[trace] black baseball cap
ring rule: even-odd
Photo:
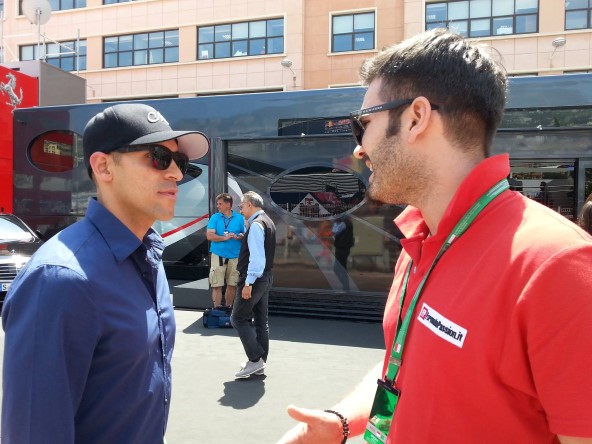
[[[199,159],[208,153],[210,144],[208,138],[202,133],[198,131],[173,131],[164,117],[155,109],[148,105],[137,103],[115,105],[107,108],[93,117],[87,124],[84,130],[83,139],[84,162],[90,175],[90,156],[95,152],[109,153],[121,147],[157,143],[176,139],[179,151],[184,153],[192,160]]]

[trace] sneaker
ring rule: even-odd
[[[264,369],[263,367],[262,369],[255,372],[254,375],[261,376],[265,374]],[[247,363],[246,362],[242,364],[241,365],[241,369],[242,371],[245,367]]]
[[[266,364],[261,357],[257,362],[246,361],[246,363],[235,375],[236,378],[247,378],[253,374],[263,371],[266,366]]]

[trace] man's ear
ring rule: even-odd
[[[91,169],[96,180],[101,181],[109,181],[112,179],[111,164],[111,157],[107,154],[100,152],[95,152],[90,156],[89,160]]]
[[[408,121],[409,125],[408,130],[409,130],[408,141],[413,142],[425,132],[429,126],[432,116],[431,104],[427,98],[420,96],[414,100],[410,107],[410,113]]]

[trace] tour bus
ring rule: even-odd
[[[361,108],[364,92],[363,87],[209,96],[144,101],[160,111],[175,130],[201,130],[211,138],[211,152],[202,159],[193,159],[187,175],[182,180],[174,219],[153,226],[166,241],[164,260],[176,307],[205,308],[211,304],[207,282],[209,263],[205,230],[210,214],[216,211],[215,196],[222,192],[232,193],[236,211],[242,193],[252,189],[263,196],[266,210],[277,225],[273,288],[269,308],[274,313],[380,321],[393,273],[394,264],[400,252],[401,234],[392,222],[403,207],[380,205],[367,201],[365,193],[370,173],[362,162],[351,155],[355,147],[348,118],[350,112]],[[592,74],[511,78],[507,108],[502,127],[496,135],[492,153],[509,153],[511,161],[510,187],[552,208],[567,218],[575,221],[578,209],[592,190]],[[14,111],[14,213],[48,238],[82,217],[95,190],[84,167],[81,135],[87,120],[113,102],[24,109]],[[331,226],[345,218],[350,219],[354,241],[344,266],[336,262]]]

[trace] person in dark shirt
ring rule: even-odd
[[[237,268],[239,272],[239,280],[230,322],[237,330],[248,360],[235,375],[236,378],[247,378],[254,374],[263,375],[269,351],[269,334],[268,317],[269,293],[273,282],[272,271],[276,244],[275,225],[263,209],[263,199],[259,194],[249,191],[243,195],[240,206],[241,212],[248,223],[248,228],[243,238],[239,255]],[[250,324],[252,318],[254,326]]]
[[[151,228],[156,220],[168,220],[173,218],[179,182],[188,168],[189,159],[201,158],[209,150],[209,141],[202,133],[172,130],[162,115],[154,108],[141,104],[121,104],[105,109],[89,121],[83,135],[84,165],[97,187],[97,197],[90,199],[85,218],[57,234],[42,246],[16,278],[7,295],[1,316],[5,335],[3,369],[2,442],[18,444],[56,443],[163,443],[168,418],[171,394],[171,361],[175,338],[175,321],[170,293],[161,258],[165,245],[160,235]]]
[[[355,240],[353,230],[353,225],[348,216],[341,216],[333,224],[332,229],[335,260],[334,265],[334,271],[340,282],[344,291],[348,291],[350,287],[349,282],[349,277],[347,271],[347,262],[351,249],[354,245]]]
[[[580,212],[578,219],[578,224],[585,230],[592,235],[592,194],[590,194],[586,200]]]

